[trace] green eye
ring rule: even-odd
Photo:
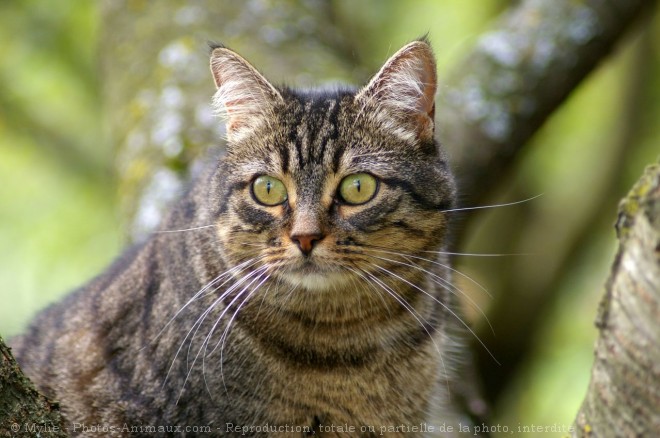
[[[376,194],[378,187],[378,181],[371,175],[364,173],[357,173],[345,177],[341,182],[339,188],[339,194],[342,200],[348,204],[355,205],[363,204],[371,200]]]
[[[255,179],[252,185],[252,193],[255,200],[261,204],[268,206],[273,206],[281,204],[287,200],[287,191],[283,183],[279,180],[269,176],[260,176]]]

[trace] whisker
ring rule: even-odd
[[[531,201],[545,195],[542,193],[520,201],[506,203],[489,205],[469,207],[456,208],[444,210],[440,210],[440,212],[444,213],[466,211],[493,208],[504,207],[516,205]]]
[[[215,306],[222,301],[226,295],[230,293],[248,277],[253,273],[249,273],[244,276],[236,283],[220,295],[201,315],[192,326],[185,336],[176,352],[174,357],[163,382],[163,386],[165,385],[180,353],[192,332],[192,337],[190,340],[191,344],[199,328],[208,314],[208,313],[212,311]],[[190,353],[190,345],[187,352]],[[215,287],[214,291],[218,289]],[[246,269],[245,266],[242,270]]]
[[[493,298],[492,294],[482,285],[478,282],[466,274],[454,268],[449,265],[442,263],[436,260],[433,260],[422,257],[389,250],[382,249],[379,247],[364,246],[363,249],[367,250],[378,251],[404,257],[408,257],[425,261],[440,266],[453,272],[468,280],[482,290],[489,298]]]
[[[219,281],[224,277],[232,274],[234,270],[241,270],[249,267],[257,263],[259,259],[252,258],[238,265],[231,268],[220,274],[195,293],[192,298],[181,307],[151,341],[152,342],[156,341],[164,332],[178,316],[181,312],[202,295],[205,291],[214,286],[215,283]],[[227,283],[225,282],[217,286],[220,287]],[[248,264],[248,267],[243,265]],[[252,265],[248,263],[253,262]]]
[[[265,282],[269,279],[272,274],[266,274],[267,266],[261,270],[260,274],[247,285],[245,289],[249,288],[255,281],[261,280],[241,303],[239,303],[238,307],[228,322],[221,338],[213,349],[208,355],[209,356],[214,353],[221,342],[223,347],[231,324],[240,309],[247,301],[261,286]],[[227,307],[227,311],[231,306],[232,302]],[[213,331],[215,328],[215,324],[212,329]],[[213,333],[209,333],[210,336]]]
[[[374,264],[375,267],[385,272],[390,275],[395,277],[412,287],[427,295],[439,304],[453,316],[472,334],[498,365],[500,364],[490,350],[486,346],[485,344],[476,334],[462,318],[461,318],[450,308],[435,297],[430,294],[416,285],[412,283],[406,279],[396,274],[391,271]]]
[[[426,332],[434,346],[439,356],[444,370],[445,378],[445,382],[447,386],[447,393],[450,394],[449,380],[446,366],[441,351],[434,338],[426,327],[430,325],[428,321],[402,297],[395,291],[381,280],[369,272],[363,271],[370,278],[409,312],[417,321],[425,332]],[[379,267],[378,265],[371,263],[375,267]],[[420,318],[424,321],[423,323]]]
[[[190,354],[190,350],[192,347],[192,341],[201,327],[201,324],[208,315],[215,307],[219,302],[223,300],[231,293],[235,290],[239,288],[243,283],[261,271],[263,267],[260,267],[255,270],[250,272],[242,277],[239,281],[235,283],[222,293],[212,304],[198,319],[200,325],[197,325],[197,321],[193,327],[194,328],[196,324],[198,328],[196,328],[188,348],[188,352],[186,358],[188,364]],[[233,300],[229,305],[233,304]],[[219,287],[214,290],[215,292]]]
[[[262,248],[266,247],[265,246],[264,244],[257,244],[245,242],[241,242],[242,245],[248,246],[252,246]]]
[[[487,257],[494,257],[517,256],[534,256],[534,253],[467,253],[444,251],[418,250],[418,252],[425,253],[444,255],[457,256],[464,256]],[[362,249],[368,248],[371,249],[386,249],[386,248],[370,245],[369,246],[363,245],[357,246]]]
[[[193,327],[197,326],[191,339],[188,349],[188,357],[192,346],[192,342],[201,325],[208,315],[224,298],[246,280],[254,275],[264,268],[264,266],[255,271],[252,271],[241,279],[238,283],[234,284],[217,299],[212,304],[197,320]],[[187,373],[175,404],[177,404],[181,397],[185,388],[186,384],[189,379],[195,364],[205,345],[208,341],[208,334],[199,349],[191,364],[187,357]],[[220,318],[219,317],[218,322],[227,310],[247,289],[248,285],[239,292],[223,311]],[[187,334],[186,339],[192,330],[192,327]]]
[[[228,391],[226,386],[226,382],[224,376],[224,349],[226,341],[227,340],[230,328],[236,316],[244,305],[259,289],[266,281],[270,278],[271,274],[267,274],[254,288],[242,302],[238,306],[230,319],[226,325],[225,329],[219,341],[210,353],[208,353],[209,356],[215,352],[220,344],[220,371],[221,377],[226,394],[228,395]],[[263,272],[256,280],[260,279],[263,275]]]
[[[191,231],[199,230],[214,227],[216,225],[212,224],[210,225],[209,225],[194,227],[184,229],[168,230],[157,230],[152,233],[156,234],[175,233]]]
[[[436,274],[427,270],[413,262],[407,263],[378,256],[369,256],[374,258],[410,267],[421,271],[430,276],[430,279],[441,287],[456,295],[457,292],[464,296],[472,306],[478,310],[478,311],[486,321],[490,328],[494,336],[495,334],[494,329],[485,313],[481,308],[470,296],[447,280]],[[430,296],[439,302],[436,298],[427,293]]]
[[[223,351],[227,335],[228,335],[229,329],[236,316],[242,307],[259,288],[270,277],[270,273],[255,287],[239,305],[226,325],[225,329],[219,341],[210,353],[207,353],[208,344],[217,326],[236,300],[244,294],[255,281],[259,281],[263,276],[267,269],[267,265],[259,269],[261,270],[260,274],[247,285],[237,295],[226,307],[216,321],[206,337],[203,344],[204,348],[204,353],[202,356],[202,372],[206,385],[205,368],[205,359],[215,352],[219,345],[222,343],[222,347],[220,357],[220,371],[225,391],[228,394],[223,371]]]
[[[463,253],[457,252],[437,251],[423,250],[419,252],[428,253],[439,254],[443,255],[462,256],[485,257],[495,257],[518,256],[532,256],[536,254],[530,253]]]
[[[348,266],[344,266],[344,268],[352,272],[365,281],[366,284],[376,292],[383,303],[388,312],[388,314],[392,319],[392,315],[390,310],[389,307],[385,301],[383,296],[381,293],[380,289],[376,288],[369,280],[367,277],[366,277],[360,272]]]

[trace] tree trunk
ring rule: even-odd
[[[574,436],[586,437],[633,436],[644,437],[657,435],[660,430],[660,288],[660,165],[648,166],[645,173],[620,205],[616,228],[619,241],[619,247],[599,310],[596,323],[600,333],[595,348],[595,360],[586,397],[576,419]]]
[[[20,369],[9,349],[0,336],[0,437],[35,436],[46,436],[56,438],[69,436],[63,430],[59,406],[34,389],[33,385]]]

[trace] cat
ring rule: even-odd
[[[124,253],[106,272],[37,316],[25,334],[12,341],[14,352],[25,372],[45,394],[59,401],[71,435],[163,436],[176,431],[187,437],[205,433],[215,436],[254,435],[305,436],[455,435],[468,412],[460,405],[465,396],[458,372],[466,366],[464,339],[468,330],[460,315],[445,248],[450,238],[448,211],[455,205],[456,187],[444,153],[434,138],[434,98],[437,86],[435,57],[427,39],[413,41],[391,56],[374,77],[361,89],[344,88],[301,91],[273,85],[240,55],[221,45],[211,47],[211,70],[217,89],[213,103],[226,117],[227,152],[208,167],[166,217],[157,233]]]

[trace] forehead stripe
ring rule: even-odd
[[[279,151],[282,159],[282,169],[284,173],[290,170],[292,163],[295,167],[302,168],[307,164],[322,164],[330,161],[334,150],[328,151],[328,143],[339,138],[339,129],[338,125],[341,106],[340,98],[325,98],[327,99],[300,100],[301,106],[290,110],[290,115],[288,121],[289,127],[287,135],[288,149],[282,147]]]
[[[320,150],[317,159],[318,164],[324,162],[326,146],[329,141],[333,141],[337,139],[339,134],[338,123],[338,116],[340,108],[339,102],[335,100],[329,100],[326,111],[327,116],[324,124],[326,128],[324,131],[326,135],[321,139]]]
[[[282,173],[287,173],[289,168],[290,153],[289,148],[289,144],[291,143],[287,143],[282,145],[280,149],[281,163]]]

